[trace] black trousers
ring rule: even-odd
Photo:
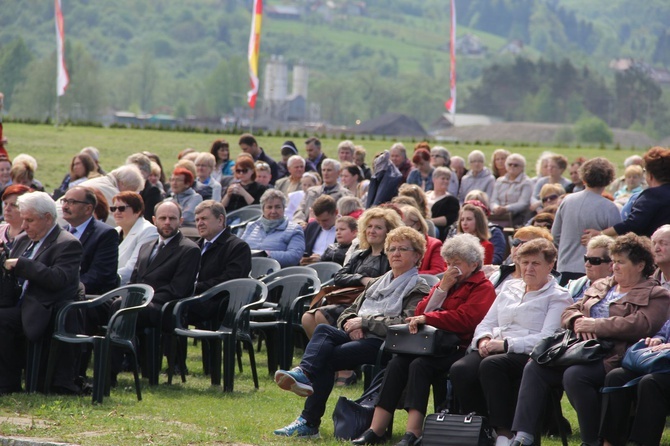
[[[482,358],[476,350],[454,363],[450,370],[450,377],[457,401],[460,406],[462,413],[476,412],[483,415],[488,414],[491,425],[496,428],[511,429],[518,393],[518,385],[529,356],[525,354],[507,353],[494,355]]]
[[[608,393],[603,395],[603,407],[600,434],[601,438],[605,439],[615,446],[627,444],[628,440],[641,445],[651,446],[660,444],[665,425],[666,415],[670,407],[670,374],[649,374],[644,376],[637,386]],[[605,386],[620,386],[640,375],[622,368],[617,368],[608,373],[605,379]],[[634,419],[631,427],[630,422],[631,405],[637,400]]]
[[[598,390],[603,386],[605,378],[605,371],[602,361],[589,364],[571,366],[567,368],[556,368],[541,366],[531,360],[524,368],[512,430],[518,432],[534,433],[538,431],[539,426],[551,387],[563,386],[571,404],[575,409],[579,423],[582,442],[588,444],[598,444],[598,435],[601,407],[601,395]]]
[[[406,410],[414,409],[425,415],[427,410],[431,384],[438,378],[448,372],[453,363],[463,357],[464,350],[459,350],[449,355],[439,357],[423,356],[397,355],[387,365],[377,405],[392,414],[397,407],[403,394],[403,390],[406,389],[406,394],[403,405]],[[435,399],[443,399],[447,395],[434,395]]]

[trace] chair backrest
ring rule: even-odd
[[[267,275],[261,279],[264,283],[268,284],[275,280],[279,278],[284,277],[295,274],[300,274],[309,275],[313,277],[318,278],[318,274],[316,270],[306,266],[292,266],[290,267],[286,267]]]
[[[227,223],[228,225],[244,223],[248,223],[255,220],[259,219],[262,215],[262,211],[259,206],[258,208],[255,207],[245,206],[245,207],[239,209],[231,212],[227,214]]]
[[[263,257],[252,257],[251,261],[252,265],[250,276],[256,279],[260,277],[266,276],[281,270],[281,266],[277,260],[271,258]]]
[[[111,317],[109,321],[106,336],[113,341],[131,341],[135,336],[136,321],[139,311],[147,306],[152,300],[154,293],[153,288],[147,285],[141,284],[131,284],[106,293],[121,297],[121,307]]]
[[[274,280],[267,285],[268,289],[268,295],[271,296],[276,293],[279,297],[277,301],[280,314],[280,319],[287,320],[290,309],[293,302],[297,297],[314,294],[319,292],[321,288],[321,283],[319,279],[311,275],[301,274],[292,274]]]
[[[249,278],[244,278],[227,281],[221,284],[218,292],[222,293],[226,292],[228,295],[226,311],[222,321],[221,325],[225,327],[233,327],[235,321],[238,313],[244,309],[250,310],[253,303],[259,305],[266,300],[268,293],[268,288],[264,283],[258,280]],[[248,328],[248,318],[243,322],[244,326],[239,328]]]
[[[430,274],[419,274],[419,276],[426,280],[426,281],[430,287],[432,287],[436,284],[440,282],[441,279],[434,275]]]
[[[318,276],[322,284],[329,281],[333,278],[336,273],[342,269],[342,265],[335,262],[316,262],[307,266],[317,271]]]

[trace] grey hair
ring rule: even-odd
[[[277,189],[269,189],[265,192],[264,192],[260,199],[261,208],[263,208],[266,202],[273,199],[280,199],[282,202],[282,206],[285,208],[287,204],[287,198],[284,193]]]
[[[652,235],[651,238],[653,239],[654,236],[665,232],[670,232],[670,224],[664,224],[656,229]]]
[[[447,168],[448,167],[450,166],[451,162],[451,156],[449,150],[442,146],[434,146],[430,151],[431,154],[436,154],[443,157],[445,160]]]
[[[350,151],[353,154],[355,150],[355,146],[353,142],[349,140],[344,140],[339,143],[337,148],[338,152],[343,149]]]
[[[539,178],[541,175],[541,166],[544,160],[549,158],[553,156],[555,154],[552,152],[548,151],[544,151],[537,159],[535,168],[536,170],[536,174]]]
[[[99,150],[95,147],[91,146],[87,146],[89,147],[85,147],[80,150],[80,154],[87,154],[90,156],[97,162],[99,161]]]
[[[322,163],[322,168],[323,166],[327,166],[329,165],[337,171],[339,172],[341,169],[341,163],[338,161],[334,159],[329,158],[325,158]]]
[[[121,191],[129,191],[138,192],[144,187],[145,181],[138,167],[133,164],[129,164],[118,167],[108,174],[115,179],[117,184],[117,188]]]
[[[464,166],[465,166],[465,159],[461,157],[456,155],[451,158],[451,163],[453,166],[454,161],[458,161],[459,162]]]
[[[469,153],[468,158],[468,162],[471,162],[476,158],[484,162],[486,162],[486,160],[485,156],[483,152],[479,150],[474,150]]]
[[[447,167],[445,167],[441,166],[434,169],[432,177],[434,178],[445,177],[449,180],[451,179],[452,171]]]
[[[296,162],[300,162],[304,168],[305,164],[306,165],[305,159],[302,156],[298,155],[293,155],[289,157],[287,161],[287,168]]]
[[[213,216],[218,219],[219,217],[223,216],[224,220],[224,227],[227,215],[224,206],[219,202],[209,199],[211,200],[205,200],[198,204],[195,208],[194,212],[196,215],[208,209],[211,211]]]
[[[27,211],[32,211],[43,217],[49,214],[52,216],[52,220],[55,222],[57,218],[57,212],[55,203],[48,193],[36,191],[34,192],[26,193],[18,197],[17,202],[20,212]]]
[[[526,160],[524,156],[518,153],[512,153],[507,157],[506,161],[506,165],[511,161],[515,161],[521,164],[524,169],[525,169],[526,165]]]
[[[605,235],[597,235],[589,240],[587,245],[587,249],[595,249],[602,248],[606,249],[608,256],[611,248],[615,241],[612,237]],[[670,225],[665,225],[669,226],[670,229]]]
[[[398,150],[402,153],[405,158],[407,158],[407,152],[405,146],[400,142],[396,142],[390,147],[389,152],[393,150]]]
[[[624,167],[628,167],[635,164],[642,166],[646,165],[645,164],[644,160],[641,156],[637,155],[633,155],[625,159],[624,163]]]
[[[338,213],[344,216],[348,215],[358,209],[363,209],[362,203],[360,199],[354,196],[342,196],[337,202]]]
[[[198,163],[205,164],[213,168],[216,166],[216,159],[212,153],[208,152],[199,152],[195,160],[195,163],[198,164]]]
[[[483,264],[484,254],[484,250],[478,238],[470,234],[465,233],[461,234],[458,234],[446,240],[441,250],[442,257],[447,261],[450,259],[459,258],[468,263],[476,263],[480,268]]]
[[[130,165],[135,165],[140,171],[145,178],[151,174],[151,160],[145,155],[141,153],[134,153],[127,157],[125,164]]]

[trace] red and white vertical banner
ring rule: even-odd
[[[259,87],[258,70],[258,63],[260,48],[260,40],[262,16],[262,11],[263,7],[262,0],[254,0],[250,35],[248,49],[248,54],[249,72],[251,88],[247,95],[250,108],[254,109],[257,97]]]
[[[457,94],[456,91],[456,54],[455,50],[456,36],[456,17],[455,0],[451,0],[450,9],[451,22],[450,41],[450,99],[445,102],[445,107],[452,117],[452,123],[455,123],[456,103]]]
[[[57,96],[63,96],[69,84],[69,78],[65,62],[64,53],[64,40],[65,36],[64,29],[64,22],[61,7],[61,0],[55,0],[55,23],[57,42]]]

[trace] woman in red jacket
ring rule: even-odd
[[[446,268],[445,262],[440,253],[442,246],[442,242],[438,239],[427,235],[428,229],[427,223],[421,214],[419,210],[409,204],[401,207],[403,215],[402,219],[405,225],[416,230],[426,238],[426,252],[419,267],[419,273],[436,275],[444,272]]]
[[[407,388],[404,407],[409,413],[405,435],[397,445],[412,446],[416,444],[421,436],[424,417],[427,409],[431,383],[438,377],[446,373],[454,362],[461,358],[472,339],[475,328],[484,317],[495,298],[495,290],[482,271],[484,251],[477,238],[469,234],[459,234],[445,241],[441,252],[448,267],[442,279],[417,306],[414,316],[406,319],[412,333],[416,333],[419,325],[430,325],[457,334],[461,341],[460,346],[443,356],[429,356],[397,355],[389,362],[372,422],[370,427],[360,438],[353,440],[353,445],[376,444],[385,442],[384,434],[401,397],[403,389]]]

